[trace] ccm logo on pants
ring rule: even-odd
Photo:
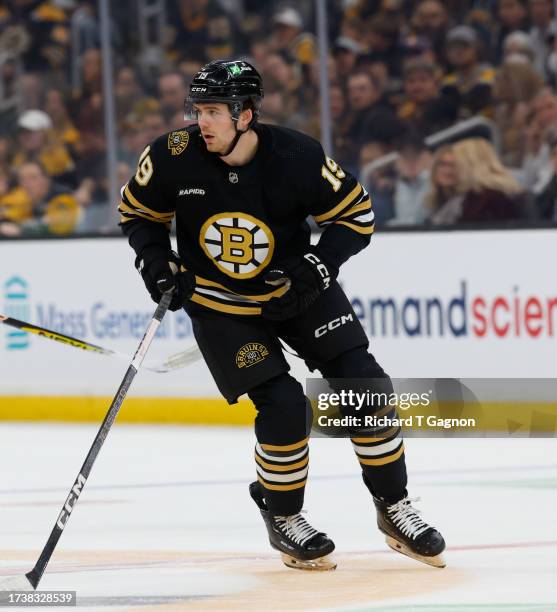
[[[318,338],[324,335],[330,331],[335,329],[349,322],[353,322],[353,318],[352,313],[348,315],[344,315],[331,321],[315,330],[315,337]]]

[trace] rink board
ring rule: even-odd
[[[555,378],[557,359],[557,292],[550,264],[557,259],[557,230],[392,233],[374,236],[371,246],[343,267],[340,280],[370,338],[372,351],[392,377],[448,377]],[[58,241],[0,242],[0,313],[17,318],[118,351],[131,358],[154,308],[133,265],[133,254],[123,239],[71,240]],[[99,420],[125,373],[128,362],[81,351],[0,325],[0,419],[42,419]],[[247,400],[233,407],[222,400],[202,360],[185,368],[165,375],[142,370],[135,380],[121,415],[122,420],[153,422],[244,423],[253,421],[254,409]],[[195,345],[189,320],[184,313],[169,313],[148,355],[148,361],[157,362]],[[302,379],[309,374],[299,360],[289,358],[294,375]],[[517,409],[528,398],[516,398]]]

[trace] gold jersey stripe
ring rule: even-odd
[[[369,198],[366,198],[363,202],[351,208],[340,216],[341,219],[351,215],[359,212],[371,210],[371,202]]]
[[[122,213],[130,214],[134,217],[140,217],[153,222],[167,224],[171,224],[171,219],[164,219],[154,218],[148,214],[143,213],[138,211],[134,209],[129,206],[122,200],[119,205],[118,210]],[[129,217],[127,220],[131,220]]]
[[[201,287],[211,287],[220,289],[236,296],[255,301],[267,301],[274,297],[280,297],[288,291],[288,286],[282,286],[266,294],[254,295],[250,295],[240,294],[219,283],[204,278],[196,275],[196,283]]]
[[[132,221],[136,219],[138,215],[133,216],[135,217],[127,217],[121,216],[120,219],[120,223],[123,224]],[[166,229],[170,231],[171,227],[171,223],[159,222],[157,220],[157,222],[165,225]],[[154,222],[155,222],[153,219],[149,219],[149,221]]]
[[[280,491],[289,491],[299,489],[305,487],[307,480],[306,478],[301,482],[289,485],[277,485],[268,483],[259,476],[258,475],[258,480],[266,489]]]
[[[356,186],[337,206],[325,213],[320,215],[314,216],[314,219],[318,224],[328,220],[334,217],[350,204],[360,192],[363,189],[359,182]]]
[[[176,211],[162,212],[158,212],[148,207],[141,203],[134,197],[129,188],[127,184],[124,190],[124,194],[128,199],[133,206],[138,208],[154,217],[158,218],[163,219],[167,221],[172,219]]]
[[[268,470],[279,472],[283,472],[298,469],[304,467],[308,464],[309,460],[309,455],[304,459],[296,463],[288,465],[289,464],[277,465],[268,463],[255,454],[255,459],[257,463],[263,467]]]
[[[284,452],[298,449],[302,447],[307,444],[309,438],[306,438],[296,443],[284,446],[280,445],[260,444],[260,445],[263,450]]]
[[[357,232],[361,234],[368,235],[374,233],[374,225],[366,226],[364,227],[355,225],[346,221],[336,221],[335,224],[338,225],[344,225],[352,230]]]
[[[379,466],[388,464],[398,460],[404,451],[404,444],[402,444],[398,451],[391,455],[382,458],[376,459],[362,459],[358,457],[360,464],[364,465],[375,466]]]
[[[196,303],[218,311],[232,314],[247,315],[257,315],[261,314],[261,307],[255,306],[237,306],[225,304],[210,299],[195,293],[190,297],[191,301]]]

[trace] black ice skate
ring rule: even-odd
[[[412,507],[411,502],[419,500],[406,497],[392,505],[373,497],[377,513],[377,521],[380,531],[385,534],[387,544],[394,550],[424,563],[441,568],[446,567],[441,553],[445,550],[445,541],[439,532],[420,518],[419,511]]]
[[[265,501],[258,482],[253,482],[249,488],[251,496],[259,508],[267,529],[271,546],[280,552],[284,564],[292,568],[298,569],[323,571],[336,569],[336,563],[327,557],[335,548],[333,541],[328,538],[326,534],[319,532],[309,525],[300,513],[288,516],[272,515],[267,509]]]

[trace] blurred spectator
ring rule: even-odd
[[[18,85],[20,89],[21,110],[28,110],[40,108],[44,93],[45,79],[39,73],[26,73],[20,76]]]
[[[388,15],[380,13],[366,21],[366,27],[364,31],[363,43],[375,59],[384,62],[388,69],[388,74],[394,77],[399,77],[401,73],[403,54],[402,48],[398,45],[400,25],[396,19],[394,20]]]
[[[205,56],[208,61],[212,61],[217,59],[230,58],[234,55],[234,53],[239,51],[240,46],[237,39],[237,35],[230,17],[224,13],[212,16],[208,19],[207,26],[207,43],[205,47]]]
[[[548,139],[548,145],[551,153],[553,174],[547,183],[535,199],[535,204],[537,216],[542,219],[557,222],[557,132],[554,127]]]
[[[550,38],[556,34],[556,26],[553,17],[554,4],[552,0],[528,0],[529,12],[530,19],[532,26],[530,30],[530,35],[533,43],[534,51],[534,65],[540,74],[547,76],[546,64],[550,50]]]
[[[288,53],[301,65],[308,65],[314,62],[316,55],[316,46],[315,37],[311,34],[303,30],[303,22],[302,17],[298,10],[292,7],[285,7],[279,11],[273,16],[272,21],[271,48],[275,51],[280,51]]]
[[[513,61],[509,61],[499,68],[496,75],[493,89],[494,111],[494,120],[500,132],[501,142],[501,159],[505,165],[516,168],[521,167],[525,151],[524,136],[528,106],[531,101],[543,87],[543,81],[540,75],[529,64]]]
[[[187,94],[187,90],[183,75],[178,72],[170,72],[160,76],[158,82],[158,99],[161,105],[161,109],[166,122],[170,122],[177,112],[183,113],[184,107],[184,101]]]
[[[396,138],[400,136],[404,130],[404,125],[385,101],[376,79],[367,72],[355,72],[348,79],[348,94],[349,112],[347,120],[347,135],[350,141],[350,153],[345,164],[351,172],[356,166],[362,143],[380,141],[390,146]]]
[[[51,118],[42,110],[30,110],[24,112],[18,119],[18,133],[17,138],[18,150],[12,161],[12,167],[17,168],[28,161],[37,161],[41,163],[49,176],[68,183],[73,184],[75,180],[75,165],[65,145],[56,136]]]
[[[66,103],[60,90],[56,89],[50,89],[46,92],[44,104],[44,109],[52,121],[52,130],[56,139],[67,147],[72,154],[76,152],[81,136],[70,118],[68,109]]]
[[[124,66],[117,72],[114,83],[114,94],[116,109],[116,115],[120,121],[133,111],[134,107],[139,100],[144,97],[144,93],[140,84],[137,73],[132,67]]]
[[[453,70],[442,80],[442,94],[448,98],[458,109],[458,115],[461,120],[476,114],[492,115],[492,88],[495,72],[492,67],[479,61],[479,40],[475,30],[468,26],[460,25],[449,31],[446,42],[448,60]]]
[[[168,29],[170,33],[170,58],[177,63],[183,58],[187,57],[203,61],[206,60],[206,48],[209,42],[208,23],[211,17],[226,14],[220,5],[216,0],[167,0],[166,7]]]
[[[78,95],[80,99],[89,98],[94,95],[102,92],[102,57],[99,48],[89,48],[84,53],[82,57],[81,70],[81,89]]]
[[[339,85],[332,85],[329,90],[330,94],[330,109],[333,132],[333,147],[335,157],[342,167],[350,163],[350,141],[347,135],[349,125],[347,113],[347,102],[344,88]]]
[[[534,51],[530,35],[521,31],[513,31],[504,38],[503,45],[503,63],[504,63],[510,60],[514,62],[521,61],[524,63],[531,63],[534,59]]]
[[[413,32],[428,39],[437,57],[442,59],[445,37],[450,24],[449,19],[449,14],[443,2],[439,0],[421,0],[416,6],[412,15],[410,24]]]
[[[389,220],[389,224],[403,224],[407,225],[422,224],[427,216],[425,205],[425,198],[430,186],[430,171],[432,163],[432,157],[419,134],[409,134],[399,142],[398,149],[399,156],[395,163],[397,177],[394,187],[394,217]]]
[[[18,227],[20,234],[44,234],[65,235],[73,232],[79,220],[80,210],[78,203],[69,190],[52,182],[44,167],[39,162],[24,162],[17,171],[17,186],[9,192],[0,198],[0,207],[2,218],[6,221],[10,221]],[[15,228],[9,227],[12,232]]]
[[[31,71],[46,70],[56,72],[65,71],[68,65],[70,46],[69,11],[61,6],[57,2],[39,1],[14,0],[10,3],[13,16],[24,22],[28,33],[32,41],[24,57],[26,69]]]
[[[551,89],[544,88],[534,97],[529,106],[526,121],[526,128],[524,132],[526,153],[523,162],[521,183],[524,189],[538,195],[551,178],[553,171],[552,156],[547,139],[553,128],[557,127],[557,98]]]
[[[527,10],[523,0],[498,0],[495,27],[492,38],[492,51],[491,55],[493,63],[498,64],[502,61],[503,55],[504,44],[509,34],[519,31],[526,33],[529,27]]]
[[[164,116],[158,112],[153,112],[146,115],[141,118],[141,126],[143,133],[143,147],[145,147],[167,131]],[[181,111],[182,121],[183,126],[183,111]]]
[[[338,78],[343,82],[345,82],[350,74],[354,71],[358,57],[363,53],[363,48],[361,44],[355,40],[347,36],[341,36],[336,39],[333,48],[333,55],[336,61],[337,73]]]
[[[447,127],[457,120],[457,108],[448,97],[440,95],[439,68],[430,62],[419,59],[406,61],[403,77],[403,85],[405,100],[398,108],[398,117],[405,121],[409,128],[425,137]]]
[[[13,145],[10,138],[6,136],[0,134],[0,171],[8,175],[10,170]]]
[[[457,223],[483,222],[515,219],[519,217],[518,197],[521,191],[517,182],[499,161],[491,144],[479,137],[460,141],[451,146],[443,147],[436,153],[433,164],[431,178],[431,189],[426,198],[426,204],[430,210],[429,221],[435,225],[451,225]]]
[[[369,140],[362,145],[359,156],[359,174],[362,185],[367,189],[371,196],[376,226],[383,227],[394,215],[394,187],[396,178],[392,164],[383,162],[383,158],[391,152],[390,148],[385,142]]]

